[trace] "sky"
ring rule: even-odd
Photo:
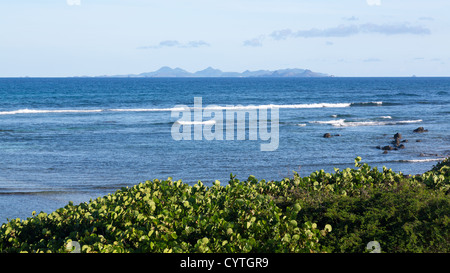
[[[178,67],[194,72],[210,66],[225,71],[242,72],[246,70],[300,68],[342,77],[450,76],[450,0],[334,0],[158,0],[0,0],[0,77],[57,77],[135,74],[154,71],[163,66]]]

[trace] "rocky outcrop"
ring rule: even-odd
[[[423,128],[425,127],[419,127],[416,129],[412,131],[418,133],[428,132],[428,130],[426,129]]]
[[[322,136],[325,138],[330,138],[334,136],[342,136],[339,134],[331,135],[330,133],[326,133]]]
[[[389,150],[390,151],[395,150],[404,149],[406,148],[404,144],[400,144],[403,143],[407,143],[408,141],[407,139],[401,140],[402,139],[402,135],[400,133],[396,133],[395,135],[394,133],[394,140],[392,141],[393,147],[389,145],[381,147],[382,146],[378,146],[375,148],[383,150],[383,154],[387,154]]]

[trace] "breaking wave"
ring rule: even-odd
[[[297,109],[320,108],[342,108],[356,106],[379,106],[383,104],[383,102],[360,102],[356,103],[321,103],[301,104],[279,105],[274,104],[260,105],[249,105],[245,106],[241,105],[229,106],[212,106],[202,107],[202,110],[240,110],[263,109]],[[65,113],[90,113],[113,112],[166,112],[173,111],[196,110],[194,107],[187,107],[178,106],[170,108],[150,108],[118,109],[23,109],[7,111],[0,111],[0,115],[32,114]]]
[[[319,121],[311,121],[308,123],[317,124],[328,124],[337,127],[346,127],[367,126],[376,126],[395,125],[400,124],[419,123],[423,121],[424,120],[418,119],[420,120],[413,120],[391,121],[366,121],[354,122],[350,121],[348,122],[347,123],[345,119],[337,119],[339,120]]]
[[[440,161],[444,160],[446,158],[433,158],[431,159],[419,159],[403,160],[398,160],[398,162],[402,162],[415,163],[427,162]]]

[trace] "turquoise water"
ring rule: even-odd
[[[254,174],[258,179],[277,180],[292,176],[292,171],[298,171],[302,177],[320,169],[332,172],[334,168],[352,167],[354,158],[360,156],[372,166],[386,166],[406,174],[414,174],[424,172],[450,153],[450,78],[169,78],[2,78],[0,85],[0,223],[9,218],[28,218],[33,210],[50,212],[70,202],[84,202],[146,180],[172,178],[194,184],[199,180],[208,185],[217,179],[226,184],[232,172],[240,180]],[[194,107],[194,97],[202,97],[202,106],[216,105],[218,109],[257,109],[268,108],[268,114],[275,108],[279,110],[278,148],[273,151],[261,151],[262,139],[250,140],[248,127],[245,140],[205,140],[175,141],[170,131],[178,118],[171,117],[171,110],[178,105]],[[390,145],[396,132],[402,133],[406,148],[384,154],[376,146]],[[419,126],[429,130],[425,133],[413,133]],[[341,136],[323,138],[324,133]]]

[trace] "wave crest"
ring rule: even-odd
[[[202,107],[202,110],[240,110],[263,109],[298,109],[321,108],[342,108],[356,106],[382,105],[384,102],[360,102],[356,103],[320,103],[275,105],[277,104],[257,105],[249,105],[245,106],[241,105],[231,106],[210,106]],[[191,110],[197,110],[193,107],[184,108],[186,107],[178,107],[166,108],[138,108],[126,109],[128,108],[120,109],[27,109],[29,108],[7,111],[0,111],[0,115],[30,114],[63,113],[88,113],[111,112],[163,112]]]
[[[338,119],[340,120],[319,121],[311,121],[308,123],[321,124],[328,124],[337,127],[347,127],[368,126],[376,126],[395,125],[400,124],[419,123],[424,121],[420,119],[416,120],[391,121],[372,121],[348,122],[347,123],[345,119]]]

